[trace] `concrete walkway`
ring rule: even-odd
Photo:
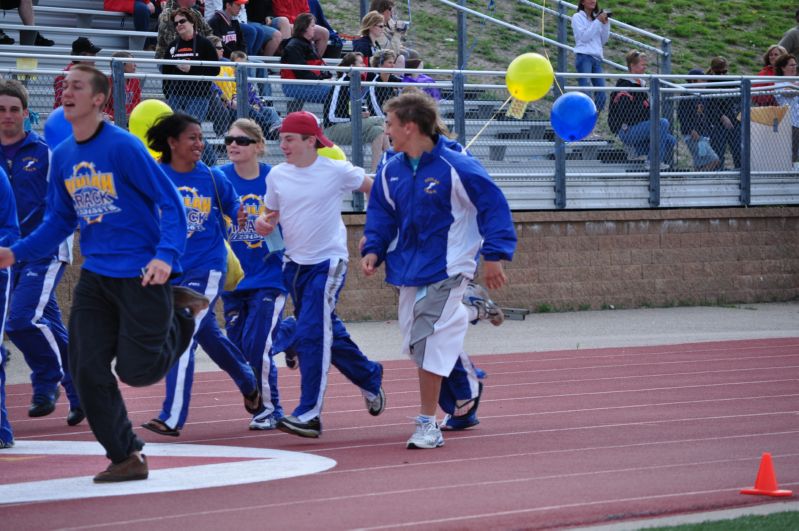
[[[799,302],[787,303],[752,304],[723,307],[689,307],[529,314],[524,321],[507,321],[499,328],[483,322],[471,327],[467,336],[466,350],[473,355],[613,347],[659,345],[724,340],[770,338],[799,336]],[[347,327],[355,341],[370,358],[378,360],[400,359],[401,338],[396,321],[348,322]],[[6,340],[13,355],[7,370],[9,384],[27,382],[29,371],[20,353]],[[196,363],[197,371],[220,370],[200,351]],[[283,364],[283,356],[278,356],[278,363]]]

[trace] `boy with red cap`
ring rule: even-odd
[[[356,190],[365,193],[371,191],[372,181],[362,169],[349,163],[318,156],[317,148],[335,145],[323,134],[315,115],[303,111],[288,114],[280,126],[280,147],[287,161],[272,168],[267,177],[266,210],[256,221],[256,229],[263,237],[271,234],[280,222],[285,245],[283,279],[293,301],[296,324],[295,340],[292,346],[297,353],[301,375],[301,391],[300,402],[291,415],[282,418],[277,425],[278,430],[304,437],[319,437],[322,429],[320,418],[331,363],[361,390],[370,414],[377,417],[385,408],[385,396],[382,386],[383,369],[381,364],[368,360],[351,339],[344,326],[335,313],[335,305],[345,281],[348,257],[346,233],[340,210],[343,195]]]

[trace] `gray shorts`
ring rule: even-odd
[[[352,145],[352,122],[332,124],[324,130],[324,134],[333,142],[340,145]],[[366,144],[370,143],[384,133],[384,120],[377,117],[372,116],[362,119],[362,142]]]

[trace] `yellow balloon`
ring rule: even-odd
[[[551,63],[544,57],[536,53],[525,53],[515,58],[507,68],[506,77],[506,85],[511,95],[518,100],[529,102],[537,100],[543,97],[549,92],[554,80],[554,72]]]
[[[345,161],[347,160],[345,152],[337,145],[333,145],[335,146],[329,148],[327,147],[318,148],[317,151],[318,155],[335,160],[340,160]]]
[[[161,100],[151,99],[141,101],[131,112],[129,119],[129,131],[138,138],[147,146],[147,132],[157,120],[161,116],[173,114],[173,112],[169,105]],[[147,147],[151,155],[157,160],[162,153],[154,151]]]

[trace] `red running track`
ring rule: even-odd
[[[405,450],[418,402],[416,370],[408,360],[384,363],[388,408],[381,417],[369,417],[358,391],[333,369],[323,417],[323,436],[315,441],[276,432],[249,432],[239,393],[227,376],[219,372],[198,374],[189,422],[177,440],[137,429],[149,443],[217,445],[298,452],[336,460],[326,472],[261,482],[261,471],[232,474],[237,477],[252,476],[249,484],[196,489],[197,480],[184,480],[179,472],[192,465],[216,463],[223,468],[256,458],[221,455],[164,456],[150,454],[151,480],[128,483],[155,485],[158,471],[178,484],[179,491],[32,502],[0,505],[0,527],[18,529],[320,529],[471,529],[560,528],[769,503],[777,499],[740,495],[739,489],[753,486],[762,452],[771,451],[781,489],[799,489],[799,338],[479,356],[473,358],[488,374],[480,412],[481,425],[469,431],[445,434],[446,446],[436,450]],[[90,477],[108,463],[101,455],[51,455],[23,450],[38,441],[92,441],[85,423],[72,429],[65,425],[66,407],[62,402],[51,417],[30,420],[24,415],[30,395],[27,384],[8,387],[10,412],[19,447],[0,453],[0,488],[22,482],[81,476],[80,487],[61,488],[58,483],[42,483],[41,492],[103,496],[105,487],[91,484]],[[163,385],[142,389],[123,389],[133,422],[137,426],[155,415],[162,401]],[[298,373],[281,369],[282,400],[289,411],[298,399]]]

